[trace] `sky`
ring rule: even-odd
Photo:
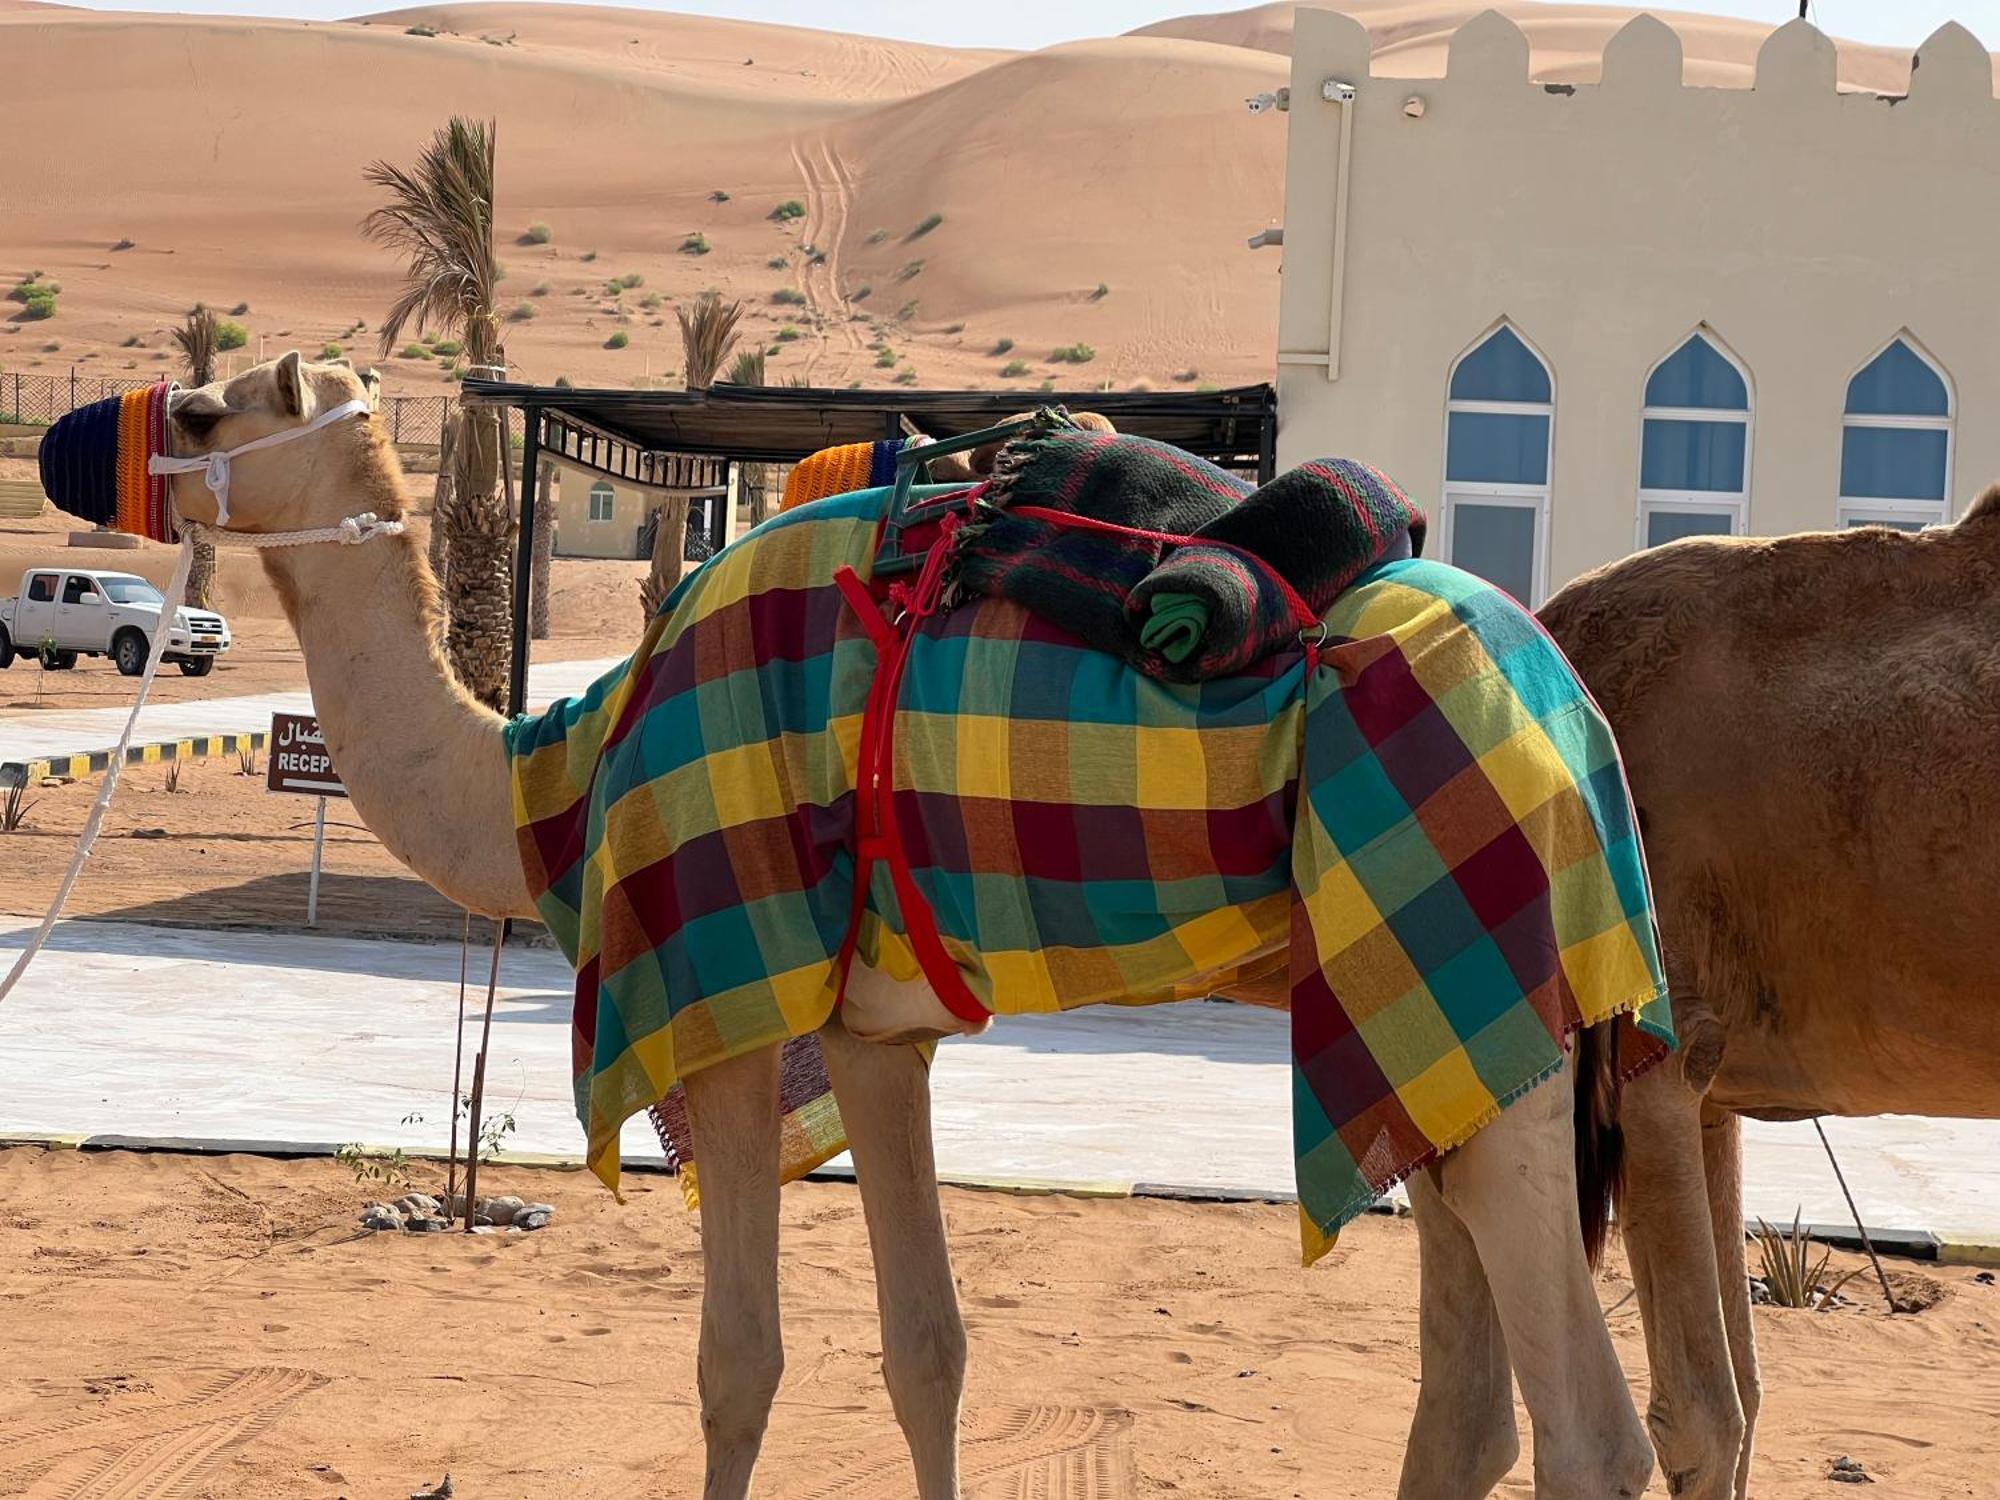
[[[773,22],[948,45],[1034,48],[1079,38],[1119,33],[1153,21],[1198,12],[1241,8],[1255,0],[817,0],[809,5],[799,0],[675,0],[646,8]],[[1813,20],[1825,31],[1854,40],[1913,47],[1947,20],[1960,20],[1991,47],[2000,45],[2000,0],[1809,0]],[[379,7],[364,0],[161,0],[86,0],[94,9],[241,14],[327,19],[360,14]],[[1781,22],[1797,14],[1797,0],[1663,0],[1662,8]],[[393,8],[399,0],[379,0],[381,9]]]

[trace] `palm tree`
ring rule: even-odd
[[[406,327],[436,328],[461,340],[470,367],[500,368],[505,358],[495,297],[499,271],[493,252],[496,125],[455,116],[427,142],[412,169],[377,160],[363,173],[367,182],[386,191],[387,201],[363,219],[364,236],[405,258],[404,285],[381,325],[380,344],[385,358],[397,346]],[[473,694],[494,707],[503,705],[510,657],[512,558],[515,523],[499,482],[507,451],[503,411],[459,407],[452,436],[450,485],[433,511],[433,527],[443,530],[447,654],[454,672]]]
[[[181,351],[188,385],[196,389],[210,384],[215,379],[215,363],[219,348],[219,321],[213,311],[198,303],[186,316],[182,324],[172,331],[172,338]],[[212,608],[216,553],[211,542],[196,541],[182,604],[207,610]]]
[[[683,342],[685,383],[689,391],[705,389],[713,383],[736,342],[736,330],[744,311],[740,300],[724,304],[717,293],[709,291],[675,311]],[[689,502],[685,495],[665,502],[655,536],[649,573],[639,586],[645,620],[649,621],[679,581],[684,569],[685,540]]]
[[[767,491],[767,468],[763,463],[746,463],[738,466],[739,491],[747,504],[750,523],[753,527],[763,522],[769,515],[769,497]],[[730,384],[749,386],[762,386],[766,384],[766,353],[762,348],[737,353],[725,379]]]

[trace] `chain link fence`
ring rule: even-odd
[[[0,425],[48,426],[77,408],[155,384],[154,380],[88,375],[73,370],[63,376],[0,371]],[[384,397],[379,417],[394,443],[435,447],[441,442],[443,429],[457,403],[451,395]],[[520,423],[516,413],[513,424],[518,432]]]

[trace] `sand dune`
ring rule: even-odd
[[[396,266],[355,232],[374,199],[360,173],[376,157],[406,160],[453,110],[498,118],[510,361],[526,378],[634,385],[678,373],[675,303],[710,286],[749,303],[748,336],[770,350],[772,379],[955,386],[1233,382],[1269,378],[1279,259],[1242,243],[1282,214],[1283,125],[1244,113],[1242,98],[1284,81],[1293,10],[1284,4],[1165,22],[1142,33],[1021,54],[965,51],[654,12],[502,2],[413,8],[336,24],[97,13],[0,0],[0,131],[22,163],[0,189],[0,278],[40,270],[63,287],[54,320],[0,320],[0,369],[121,376],[171,371],[165,331],[193,301],[234,309],[252,338],[239,361],[291,347],[377,358],[375,323],[394,295]],[[1449,32],[1478,8],[1432,0],[1351,0],[1376,37],[1378,72],[1442,73]],[[1603,42],[1630,12],[1610,7],[1514,5],[1544,79],[1594,78]],[[1764,27],[1679,16],[1691,82],[1747,83]],[[1905,53],[1843,46],[1842,74],[1851,86],[1900,91],[1908,80]],[[453,389],[437,358],[381,360],[391,393],[440,395]],[[1053,351],[1083,344],[1095,353],[1083,366],[1052,363]],[[545,246],[514,243],[537,222],[553,232]],[[805,217],[774,221],[773,208],[796,199]],[[614,297],[608,277],[644,278]]]

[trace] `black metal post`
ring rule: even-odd
[[[530,600],[532,585],[534,540],[537,517],[540,449],[540,409],[531,406],[523,408],[525,427],[522,470],[512,606],[512,646],[508,703],[510,716],[524,712],[528,669]]]
[[[1260,486],[1271,482],[1275,475],[1277,428],[1278,417],[1275,409],[1267,409],[1259,416],[1259,442],[1258,481]]]

